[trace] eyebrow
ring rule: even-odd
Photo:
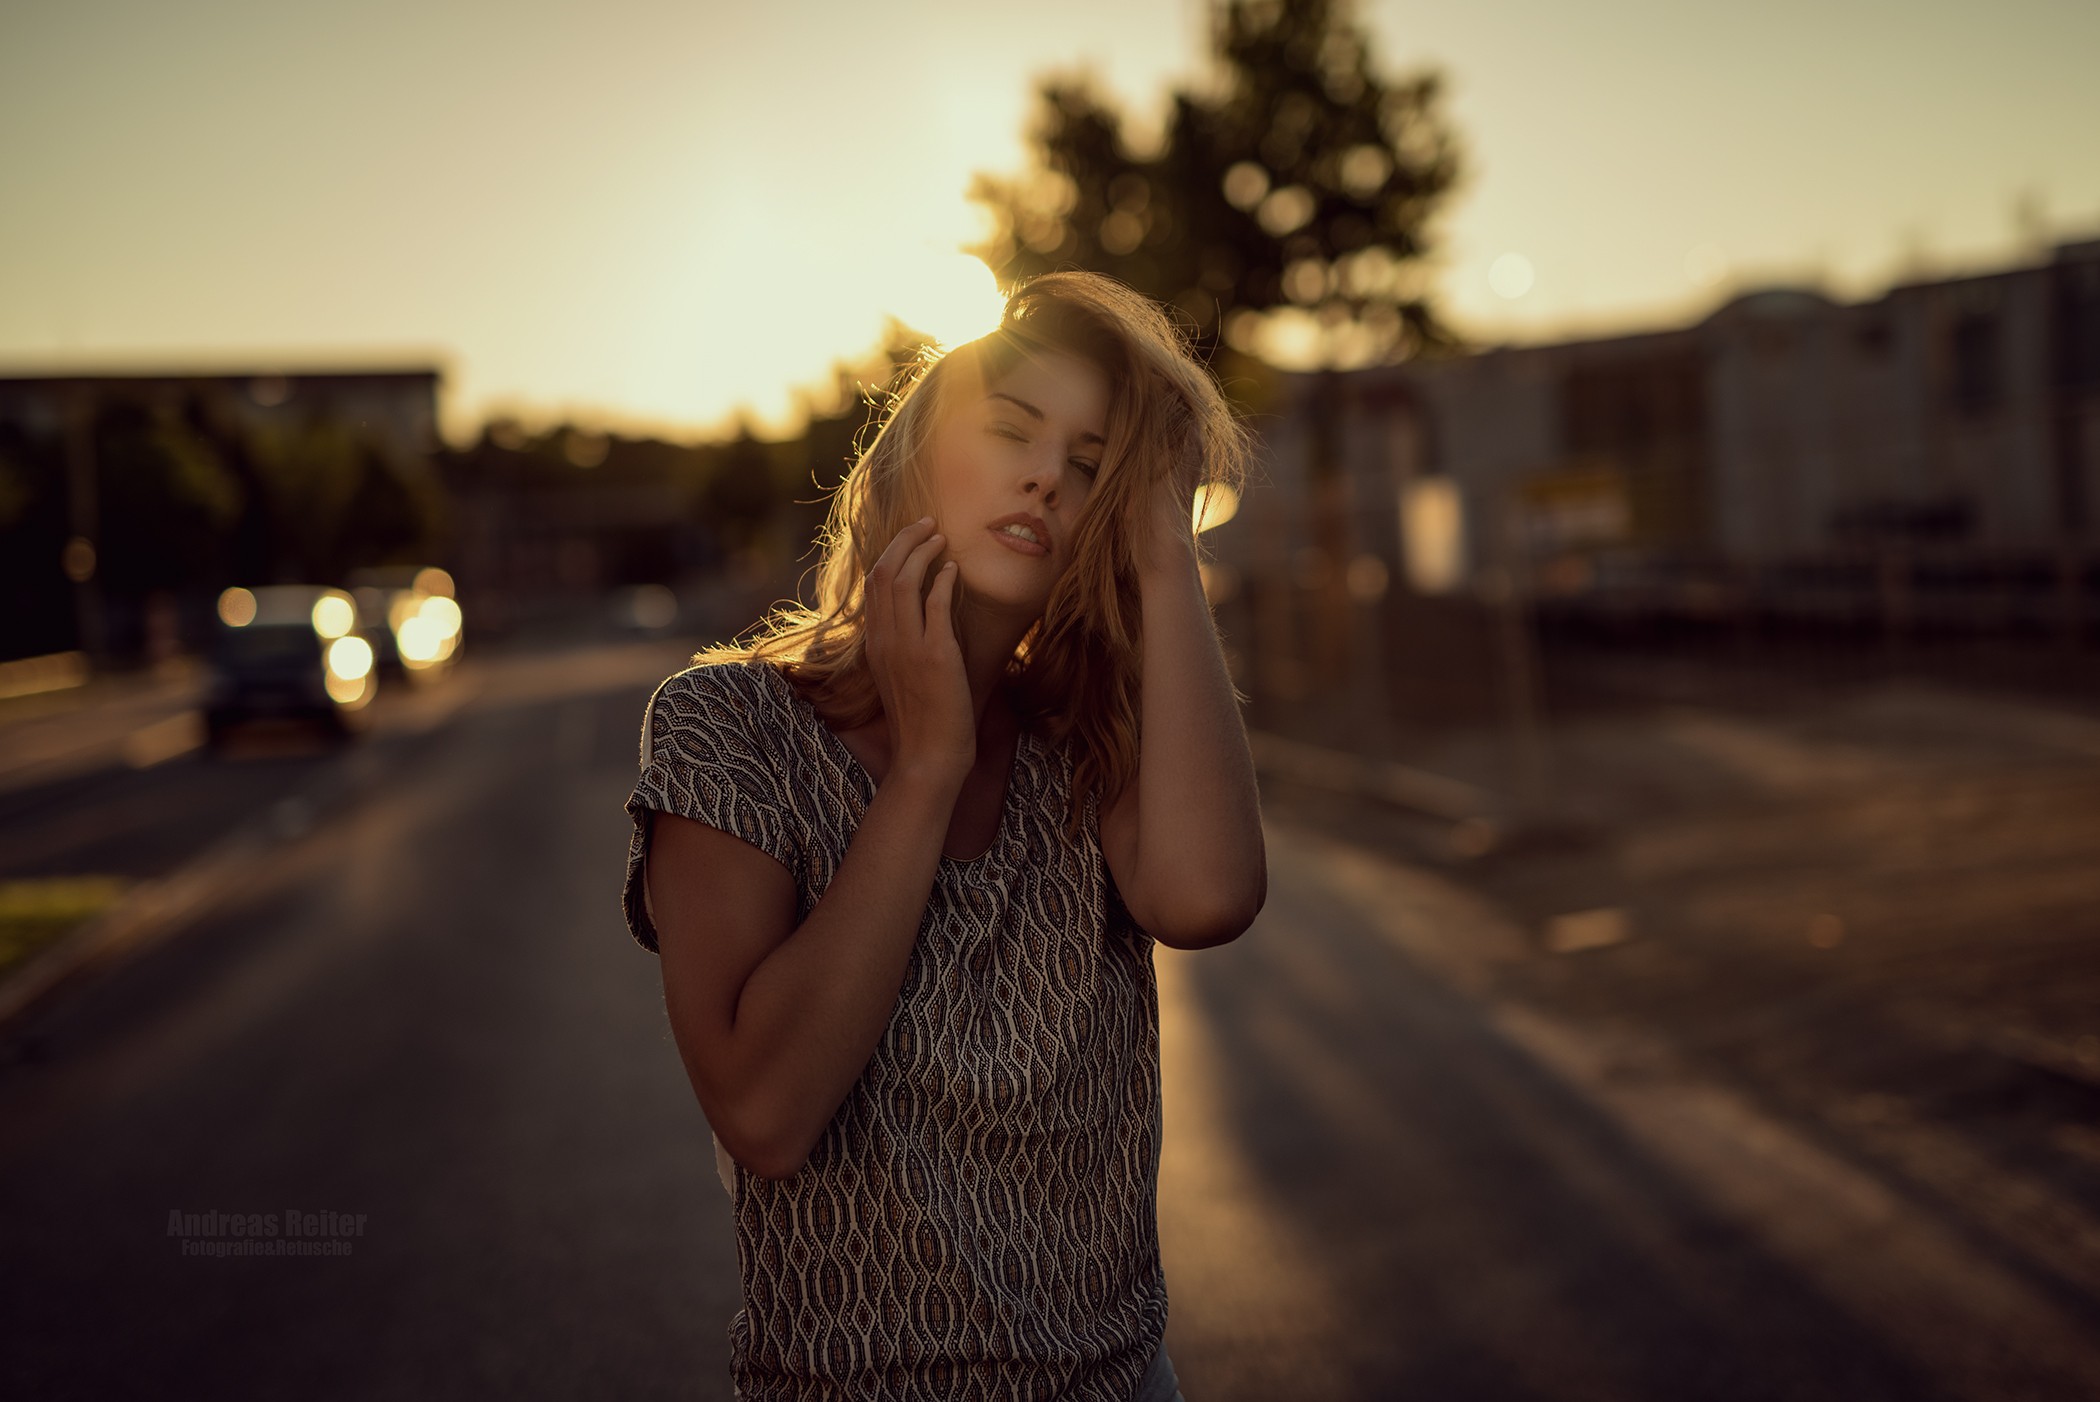
[[[993,391],[987,395],[987,399],[1003,399],[1017,406],[1038,421],[1046,421],[1046,415],[1040,408],[1011,394],[1001,391]],[[1088,432],[1080,435],[1078,440],[1082,443],[1090,443],[1105,446],[1105,440],[1100,434]]]

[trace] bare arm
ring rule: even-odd
[[[925,520],[899,533],[868,578],[868,654],[892,737],[891,763],[828,888],[797,927],[794,878],[779,862],[740,839],[688,818],[659,819],[647,881],[657,923],[668,1013],[689,1077],[715,1131],[731,1154],[750,1171],[780,1178],[797,1172],[862,1073],[891,1018],[929,897],[956,799],[975,756],[975,717],[952,618],[953,566],[925,594],[920,587],[942,540]]]
[[[798,928],[793,878],[777,861],[737,838],[676,815],[658,815],[648,878],[658,931],[667,1011],[688,1075],[711,1125],[733,1157],[753,1173],[784,1178],[799,1169],[871,1059],[893,1013],[930,893],[959,784],[932,772],[899,768],[884,777],[830,885]]]
[[[1142,596],[1141,738],[1137,778],[1101,813],[1103,851],[1131,916],[1159,941],[1178,948],[1202,948],[1231,941],[1251,925],[1266,899],[1266,861],[1253,757],[1197,567],[1190,506],[1163,485],[1139,571]]]

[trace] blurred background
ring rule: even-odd
[[[152,6],[85,0],[0,15],[0,1226],[5,1377],[27,1395],[726,1395],[735,1241],[647,958],[616,911],[642,708],[657,681],[811,584],[816,529],[899,364],[988,330],[1014,281],[1057,266],[1101,269],[1167,303],[1259,435],[1253,479],[1199,502],[1205,576],[1262,774],[1272,895],[1253,932],[1219,951],[1159,953],[1167,1121],[1160,1208],[1176,1362],[1189,1398],[2085,1398],[2100,1394],[2100,172],[2100,10],[2059,3],[1710,6],[1076,0],[1050,13],[957,4]]]

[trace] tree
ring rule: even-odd
[[[697,512],[717,541],[727,549],[747,551],[785,543],[776,540],[779,522],[792,502],[793,483],[784,467],[780,446],[758,438],[748,419],[740,419],[736,437],[701,450],[702,472],[696,495]]]
[[[266,571],[273,579],[329,583],[350,569],[399,555],[419,553],[441,520],[444,506],[435,487],[411,483],[406,470],[376,443],[343,422],[317,419],[257,425],[245,441],[245,460],[259,487],[259,515],[271,563]]]
[[[245,490],[218,447],[175,409],[119,402],[102,410],[96,430],[99,489],[98,573],[105,587],[120,595],[141,596],[150,590],[215,584],[224,567],[225,545],[244,506]]]
[[[969,193],[993,215],[995,233],[975,251],[1006,284],[1052,268],[1083,267],[1107,273],[1183,311],[1206,351],[1222,340],[1244,353],[1265,352],[1303,368],[1335,368],[1453,352],[1462,344],[1432,307],[1426,274],[1427,224],[1462,173],[1454,138],[1439,116],[1443,77],[1432,69],[1400,82],[1381,77],[1366,34],[1350,20],[1347,0],[1227,0],[1214,11],[1213,39],[1220,77],[1216,92],[1176,91],[1159,151],[1135,151],[1116,108],[1084,76],[1044,80],[1033,135],[1036,169],[1020,178],[977,175]]]

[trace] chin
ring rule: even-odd
[[[1017,579],[1012,569],[984,568],[973,570],[967,564],[960,566],[963,576],[962,582],[976,606],[1004,613],[1025,612],[1041,613],[1047,602],[1047,591],[1038,583]]]

